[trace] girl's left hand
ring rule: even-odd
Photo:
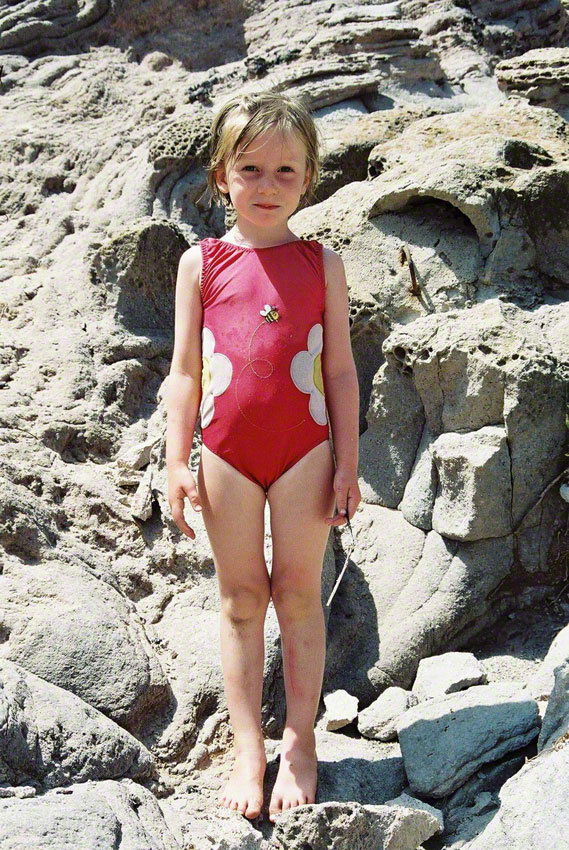
[[[325,522],[331,526],[338,526],[346,523],[348,517],[351,520],[361,500],[361,495],[358,483],[357,473],[345,471],[340,467],[338,467],[334,477],[333,488],[336,495],[336,512],[334,516],[325,518]]]

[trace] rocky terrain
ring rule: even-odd
[[[381,3],[308,0],[0,0],[0,849],[119,850],[361,850],[565,850],[569,730],[569,521],[568,509],[569,265],[569,0],[403,0]],[[294,232],[340,251],[349,277],[352,340],[361,388],[361,506],[353,520],[356,546],[327,616],[328,650],[317,736],[320,762],[317,802],[278,818],[253,821],[216,807],[217,794],[230,769],[231,741],[217,646],[218,586],[203,526],[194,542],[181,536],[171,518],[166,493],[164,396],[173,342],[173,302],[178,258],[189,245],[225,231],[224,212],[208,205],[203,167],[212,112],[230,93],[271,88],[304,96],[317,122],[326,154],[315,201],[292,218]],[[277,621],[268,609],[263,720],[268,757],[266,797],[275,779],[284,700]],[[327,599],[350,543],[345,531],[333,532],[323,568],[323,599]]]

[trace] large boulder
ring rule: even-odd
[[[32,847],[52,847],[61,850],[106,850],[120,846],[120,850],[139,850],[143,847],[151,847],[155,850],[180,850],[180,846],[167,826],[157,801],[151,792],[129,779],[124,779],[119,782],[110,780],[80,783],[67,788],[64,794],[55,789],[33,799],[0,799],[0,846],[17,850],[28,850]]]
[[[397,731],[411,790],[421,795],[443,797],[456,790],[485,763],[498,760],[507,753],[520,749],[538,735],[540,722],[537,704],[525,695],[517,683],[502,682],[471,687],[465,691],[425,701],[409,709],[397,722]]]
[[[495,621],[501,612],[497,590],[501,582],[510,575],[514,560],[512,536],[468,542],[450,540],[433,531],[427,534],[406,522],[401,512],[374,505],[362,505],[352,520],[356,543],[348,568],[334,598],[328,628],[327,658],[324,685],[326,691],[342,687],[361,699],[362,708],[367,706],[387,687],[395,685],[405,688],[411,687],[421,659],[460,645]],[[342,546],[348,546],[349,537],[345,529],[341,536]]]
[[[169,702],[167,683],[159,661],[147,638],[133,605],[112,587],[78,566],[58,559],[47,560],[43,563],[25,563],[13,557],[6,559],[0,581],[0,627],[5,637],[2,646],[2,656],[51,683],[74,693],[90,705],[132,731]]]
[[[50,683],[6,660],[0,660],[0,782],[12,785],[39,783],[45,789],[88,780],[113,779],[125,776],[137,779],[147,779],[154,767],[154,760],[144,746],[125,730],[73,694]]]
[[[530,850],[545,847],[555,850],[564,850],[567,844],[565,825],[567,814],[567,777],[569,769],[569,747],[566,742],[561,747],[545,750],[536,758],[529,761],[511,778],[503,785],[499,793],[500,808],[487,827],[469,846],[469,850],[511,850],[515,847]]]

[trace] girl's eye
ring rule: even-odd
[[[280,170],[286,172],[291,172],[294,170],[289,166],[282,166]]]
[[[247,165],[243,167],[243,171],[252,171],[256,170],[256,166],[252,165]]]

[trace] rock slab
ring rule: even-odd
[[[424,841],[440,830],[438,818],[429,811],[396,805],[363,806],[355,802],[343,803],[327,803],[302,806],[277,819],[272,840],[277,850],[372,850],[414,850]]]
[[[540,722],[537,704],[513,681],[471,687],[463,692],[429,700],[409,709],[399,720],[397,728],[403,759],[410,786],[414,793],[437,797],[445,796],[458,788],[484,764],[498,759],[507,753],[521,748],[538,735]]]

